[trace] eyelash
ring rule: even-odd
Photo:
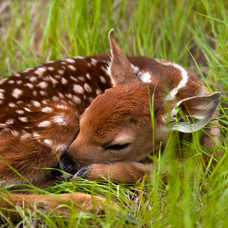
[[[130,144],[128,143],[121,145],[119,144],[115,144],[106,148],[106,150],[110,150],[108,149],[113,150],[120,150],[125,148]]]

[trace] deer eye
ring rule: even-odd
[[[125,148],[130,144],[128,143],[124,144],[115,144],[111,146],[106,147],[106,150],[117,150],[115,151],[121,150]]]

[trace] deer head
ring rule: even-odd
[[[167,90],[162,82],[158,80],[154,83],[144,83],[139,81],[134,72],[128,60],[117,45],[114,38],[112,29],[109,34],[109,38],[112,58],[109,72],[114,87],[105,91],[105,93],[97,97],[85,111],[80,118],[80,131],[77,137],[70,147],[68,152],[78,164],[82,166],[94,163],[104,163],[122,161],[139,161],[150,153],[161,144],[159,142],[165,142],[170,131],[175,130],[186,133],[194,132],[204,127],[210,121],[220,99],[220,93],[215,93],[209,96],[198,96],[190,97],[186,95],[184,99],[179,99],[186,93],[183,87],[182,95],[178,96],[178,92],[175,99],[171,101],[165,99]]]

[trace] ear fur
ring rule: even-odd
[[[138,78],[135,75],[130,63],[126,57],[116,43],[114,36],[114,33],[112,28],[109,33],[109,40],[111,48],[111,53],[112,57],[110,69],[111,77],[114,86],[117,86],[122,84],[129,83],[139,82]]]
[[[171,129],[172,130],[174,130],[179,131],[185,133],[189,133],[197,131],[201,129],[207,124],[208,124],[212,117],[220,100],[221,96],[221,92],[217,92],[209,96],[193,97],[185,99],[177,103],[175,107],[172,109],[171,114],[172,115],[167,118],[168,124],[170,121]]]

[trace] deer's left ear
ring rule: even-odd
[[[197,131],[201,129],[207,124],[208,124],[212,117],[220,100],[221,96],[221,92],[217,92],[209,96],[195,97],[188,98],[181,101],[177,103],[177,105],[173,108],[171,112],[171,116],[167,116],[167,121],[170,126],[171,126],[171,130],[176,130],[185,133],[189,133]]]
[[[129,83],[139,82],[138,78],[135,75],[130,63],[127,58],[123,53],[116,43],[115,40],[114,36],[113,29],[109,32],[109,40],[111,48],[111,53],[112,57],[110,69],[111,77],[114,86],[117,86],[122,84]]]

